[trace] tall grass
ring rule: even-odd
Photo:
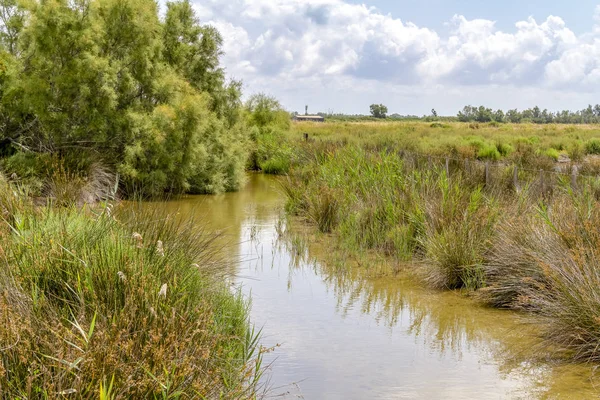
[[[460,183],[459,179],[450,180],[443,174],[438,177],[436,188],[436,193],[429,193],[423,200],[426,211],[426,229],[423,236],[418,238],[426,250],[425,259],[429,267],[428,280],[435,287],[452,289],[465,287],[474,289],[482,287],[484,283],[482,267],[496,224],[498,211],[496,203],[485,196],[481,187],[477,187],[471,191]]]
[[[474,124],[454,122],[444,123],[442,130],[438,125],[425,122],[405,121],[377,121],[355,122],[332,121],[323,123],[293,123],[288,137],[294,140],[301,141],[306,132],[312,140],[329,142],[336,141],[344,141],[362,146],[381,149],[385,147],[395,150],[403,149],[434,155],[451,155],[462,158],[476,158],[493,161],[502,160],[518,163],[520,165],[539,169],[552,163],[554,158],[561,155],[567,156],[578,163],[584,156],[600,153],[600,142],[598,138],[598,129],[596,125],[580,125],[576,126],[560,125],[514,124]]]
[[[545,333],[552,343],[569,352],[572,357],[578,360],[600,362],[600,250],[600,235],[598,229],[600,214],[597,203],[589,192],[577,193],[567,191],[566,195],[556,199],[551,204],[537,206],[537,215],[520,224],[508,223],[503,226],[503,231],[494,253],[485,267],[489,288],[483,292],[483,298],[492,304],[530,310],[541,316]]]
[[[35,208],[26,197],[10,194],[19,189],[2,181],[0,202],[3,212],[0,230],[0,365],[0,387],[5,398],[59,398],[70,395],[80,398],[228,398],[251,397],[257,387],[261,358],[254,331],[249,328],[247,305],[240,294],[232,294],[226,283],[229,268],[217,255],[215,236],[199,229],[192,223],[182,224],[163,215],[143,213],[113,213],[110,208],[104,210],[82,209],[71,206]]]

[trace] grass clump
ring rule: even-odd
[[[585,144],[585,149],[587,154],[592,154],[596,155],[600,154],[600,139],[594,139],[596,138],[588,140]]]
[[[536,217],[529,219],[528,224],[506,224],[493,256],[485,267],[489,288],[483,292],[484,299],[494,305],[530,310],[541,316],[545,335],[551,343],[566,351],[574,359],[589,362],[600,362],[600,280],[600,237],[597,227],[600,222],[600,214],[589,193],[571,194],[556,201],[550,206],[538,206]]]
[[[558,161],[558,160],[560,156],[560,152],[557,150],[553,148],[548,148],[544,153],[545,155],[554,161]]]
[[[0,303],[0,385],[4,396],[12,398],[57,398],[71,394],[79,398],[105,397],[110,398],[235,398],[251,396],[255,386],[260,363],[256,345],[256,336],[248,327],[247,305],[239,295],[232,294],[225,283],[224,264],[216,257],[215,236],[198,230],[193,224],[179,224],[170,218],[147,214],[110,216],[111,207],[99,213],[73,207],[53,207],[35,208],[24,198],[4,194],[0,199],[4,221],[0,229],[1,242]],[[12,192],[12,188],[4,184],[3,189]]]
[[[435,287],[452,289],[461,288],[477,289],[484,285],[482,266],[494,229],[497,218],[497,208],[493,201],[486,198],[480,186],[471,191],[465,189],[458,180],[450,183],[442,174],[437,183],[437,192],[434,196],[428,195],[424,200],[426,212],[426,223],[425,234],[419,239],[426,250],[425,259],[430,267],[427,277],[428,281]]]
[[[260,164],[260,168],[265,174],[278,175],[283,175],[289,172],[290,168],[290,159],[283,157],[277,158],[272,158],[265,161]]]
[[[500,160],[502,156],[500,152],[496,146],[490,146],[486,145],[479,150],[477,154],[477,158],[481,160],[486,160],[495,161]]]
[[[336,198],[335,194],[331,189],[323,188],[319,193],[308,197],[308,208],[306,214],[309,219],[315,224],[322,233],[331,233],[337,224],[338,222],[339,203]]]

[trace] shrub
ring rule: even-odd
[[[432,128],[442,128],[446,129],[451,127],[449,125],[438,122],[434,122],[430,124],[431,129]]]

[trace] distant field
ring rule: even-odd
[[[291,134],[293,138],[302,138],[302,133],[308,133],[310,138],[320,140],[354,142],[368,146],[388,146],[432,154],[449,154],[464,157],[494,160],[509,159],[527,161],[523,158],[547,158],[554,161],[568,156],[572,161],[579,161],[591,154],[600,154],[600,125],[557,125],[474,123],[446,122],[367,121],[365,122],[336,122],[314,123],[298,122],[292,123]]]

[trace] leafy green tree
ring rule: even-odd
[[[475,120],[476,118],[477,110],[476,108],[469,105],[468,105],[464,107],[462,111],[459,111],[457,116],[460,122],[470,122]]]
[[[498,110],[494,112],[493,116],[493,120],[497,122],[501,123],[505,122],[505,115],[503,111],[502,110]]]
[[[201,91],[209,93],[212,98],[211,108],[216,111],[222,112],[231,106],[228,102],[231,98],[231,94],[236,94],[238,100],[241,84],[235,81],[228,85],[224,85],[225,79],[224,69],[220,66],[219,59],[222,54],[223,39],[218,30],[211,26],[201,26],[189,0],[183,0],[175,2],[168,2],[162,36],[164,45],[163,53],[165,61],[183,75],[192,86]]]
[[[22,7],[18,4],[17,0],[0,0],[0,46],[11,54],[16,55],[18,51],[18,41],[19,35],[24,25],[25,13]]]
[[[248,120],[250,125],[262,128],[270,126],[275,126],[281,128],[287,128],[289,125],[289,115],[282,107],[278,100],[271,96],[262,93],[258,93],[251,96],[246,103],[246,109],[248,113]]]
[[[507,111],[506,116],[507,121],[513,123],[519,123],[521,119],[521,116],[517,109],[512,109]]]
[[[19,19],[10,30],[4,18],[0,38],[0,114],[1,140],[8,140],[20,148],[40,153],[88,153],[120,173],[125,187],[134,187],[149,194],[159,194],[165,191],[219,192],[236,189],[242,183],[249,134],[241,101],[241,83],[233,81],[226,84],[223,70],[219,65],[222,40],[215,28],[200,25],[188,0],[167,3],[167,12],[162,22],[159,17],[157,3],[151,0],[47,0],[19,9],[9,0],[0,0],[0,15]]]
[[[375,118],[385,119],[387,115],[388,111],[388,109],[385,105],[381,104],[371,104],[370,109],[371,115]]]
[[[493,120],[493,114],[492,109],[484,107],[485,106],[480,106],[477,110],[476,121],[479,122],[489,122]]]

